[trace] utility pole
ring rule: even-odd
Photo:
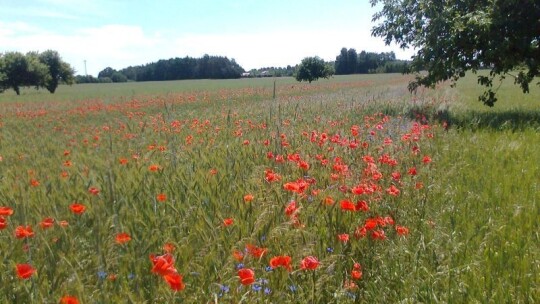
[[[84,60],[84,64],[85,74],[86,78],[88,76],[87,71],[86,60]]]

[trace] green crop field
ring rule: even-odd
[[[486,108],[476,100],[481,91],[472,75],[459,82],[455,89],[447,85],[410,94],[406,88],[410,76],[389,74],[336,77],[307,84],[295,82],[292,78],[184,81],[60,86],[56,94],[24,88],[20,97],[7,90],[0,97],[0,303],[58,303],[62,297],[73,296],[83,303],[539,303],[540,293],[540,88],[534,85],[526,96],[508,80],[501,85],[496,108]]]

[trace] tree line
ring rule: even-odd
[[[244,70],[235,60],[220,56],[209,56],[207,54],[200,58],[185,57],[183,58],[172,58],[165,60],[161,60],[144,65],[132,66],[118,70],[108,67],[99,72],[97,79],[90,77],[81,76],[77,77],[77,82],[115,82],[138,81],[157,81],[174,80],[197,79],[223,79],[240,78]]]
[[[42,53],[36,52],[29,52],[25,54],[18,52],[7,52],[0,55],[0,93],[11,88],[19,95],[21,87],[29,86],[38,89],[43,87],[53,94],[60,83],[72,84],[74,81],[74,69],[67,63],[63,61],[57,51],[48,50]]]
[[[335,65],[335,74],[338,75],[357,74],[378,73],[402,73],[406,71],[409,62],[402,60],[397,60],[394,52],[383,52],[379,53],[362,51],[359,53],[353,48],[348,49],[346,48],[342,48],[339,55],[336,58]]]

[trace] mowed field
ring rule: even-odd
[[[388,75],[339,76],[307,84],[284,78],[186,81],[60,86],[55,94],[26,88],[19,97],[8,91],[0,96],[0,303],[52,303],[77,299],[81,303],[539,303],[540,297],[540,87],[531,85],[531,94],[525,96],[509,81],[502,84],[495,109],[485,107],[476,100],[481,91],[472,75],[459,82],[455,89],[443,84],[435,90],[421,90],[412,96],[406,88],[410,76]]]

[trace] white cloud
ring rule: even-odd
[[[89,74],[96,75],[101,70],[108,66],[119,69],[132,65],[140,65],[162,59],[188,56],[199,57],[205,54],[225,56],[233,58],[246,69],[270,66],[296,65],[304,57],[317,55],[326,60],[334,60],[342,47],[354,48],[358,51],[364,50],[377,52],[394,50],[399,58],[409,58],[412,51],[401,52],[396,48],[385,47],[383,42],[370,36],[369,30],[350,32],[343,31],[338,33],[327,31],[312,32],[302,31],[272,32],[253,34],[195,35],[191,34],[172,36],[161,33],[147,33],[139,26],[118,25],[112,24],[98,27],[77,29],[71,34],[60,34],[40,29],[25,23],[0,23],[0,43],[5,51],[43,51],[47,49],[57,50],[65,60],[73,66],[79,74],[84,74],[84,60],[86,60]]]

